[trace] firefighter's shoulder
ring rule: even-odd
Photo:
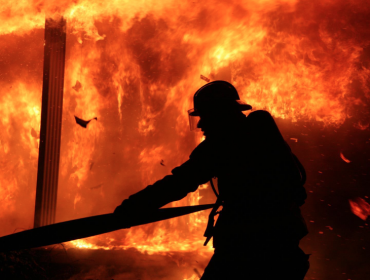
[[[263,110],[258,110],[251,112],[248,116],[249,119],[253,119],[262,120],[270,121],[274,119],[273,118],[271,114],[267,111]]]
[[[211,145],[207,139],[206,139],[200,143],[192,152],[189,157],[191,159],[201,158],[208,157],[211,153],[212,148]]]
[[[275,121],[271,114],[269,112],[262,110],[256,110],[258,111],[251,112],[248,116],[247,118],[249,122],[252,126],[256,126],[259,129],[263,127],[275,127],[276,125]]]
[[[276,140],[275,136],[276,137],[281,137],[280,131],[279,130],[274,119],[270,113],[266,111],[262,110],[258,110],[249,114],[247,118],[249,126],[249,128],[261,137],[264,138],[269,138],[270,140],[274,139]]]

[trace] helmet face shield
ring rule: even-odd
[[[189,111],[188,109],[189,123],[191,132],[192,131],[202,131],[200,130],[202,129],[198,128],[198,124],[200,120],[200,116],[194,115],[193,115],[195,110],[194,109],[190,109]]]

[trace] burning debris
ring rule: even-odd
[[[78,91],[82,88],[82,84],[77,80],[75,86],[72,87],[72,90],[73,88],[76,92],[80,92]]]
[[[200,78],[208,83],[208,82],[212,81],[210,79],[202,75],[200,75]]]
[[[99,184],[97,185],[89,188],[91,189],[91,190],[100,188],[104,185],[103,184]]]
[[[196,267],[195,269],[194,267],[194,271],[197,277],[201,278],[201,274]]]
[[[38,134],[34,128],[32,128],[31,131],[32,138],[33,137],[37,139],[39,139],[39,132]]]
[[[368,217],[370,214],[370,204],[363,199],[359,197],[358,198],[352,199],[349,200],[349,202],[351,209],[352,212],[361,219],[365,221]]]
[[[91,119],[86,121],[86,120],[81,119],[76,116],[75,115],[75,120],[77,124],[84,128],[86,128],[89,123],[93,120],[96,120],[97,122],[97,117]]]
[[[343,161],[347,163],[348,163],[352,162],[344,156],[342,152],[340,152],[340,156]]]

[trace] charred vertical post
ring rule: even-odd
[[[44,61],[41,117],[40,140],[37,179],[36,199],[35,208],[34,227],[38,227],[54,223],[56,210],[60,151],[63,98],[64,76],[65,61],[66,39],[66,20],[62,17],[58,19],[46,18],[45,27]]]

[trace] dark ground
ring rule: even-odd
[[[4,253],[0,254],[1,265],[0,274],[0,279],[49,279],[56,280],[69,279],[73,280],[82,279],[86,280],[91,279],[115,279],[113,280],[124,279],[140,280],[151,279],[156,280],[185,279],[202,272],[209,259],[192,253],[181,253],[177,252],[151,255],[141,253],[134,249],[120,250],[64,249],[60,245],[56,248],[52,249],[39,249],[27,250],[19,252]]]

